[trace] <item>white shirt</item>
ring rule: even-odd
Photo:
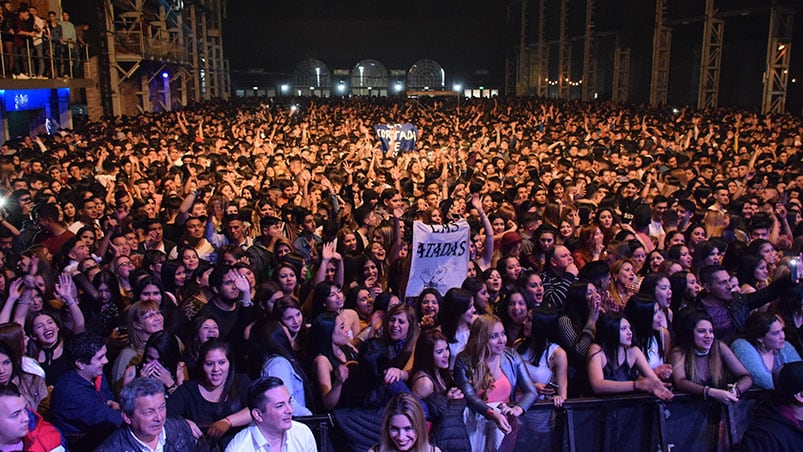
[[[245,429],[241,431],[230,441],[224,452],[266,452],[270,451],[274,452],[265,438],[257,426],[252,423]],[[306,425],[292,420],[292,425],[290,429],[285,432],[282,443],[281,452],[317,452],[317,446],[313,435],[310,429]]]
[[[143,442],[132,432],[132,436],[134,439],[142,448],[141,450],[144,452],[164,452],[164,447],[166,440],[166,435],[164,427],[162,427],[162,430],[158,437],[156,448],[151,449],[148,445]]]

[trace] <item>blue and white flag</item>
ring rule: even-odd
[[[413,239],[411,267],[405,297],[417,297],[424,288],[434,288],[443,296],[449,288],[460,287],[468,272],[470,229],[466,219],[462,219],[457,222],[440,225],[429,225],[419,221],[413,223]]]
[[[417,128],[411,124],[385,124],[383,125],[375,125],[374,128],[380,141],[383,153],[390,151],[392,155],[396,155],[400,152],[414,151],[417,137]]]

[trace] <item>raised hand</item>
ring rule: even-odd
[[[235,287],[242,292],[250,292],[251,288],[248,280],[245,276],[240,274],[237,270],[230,270],[227,275],[232,278],[234,282]]]
[[[77,288],[70,274],[66,272],[62,272],[58,277],[58,280],[55,285],[55,292],[65,303],[70,304],[77,302]]]

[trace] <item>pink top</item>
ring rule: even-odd
[[[512,388],[509,380],[503,372],[500,377],[496,380],[490,389],[487,394],[487,402],[492,403],[502,402],[506,403],[509,402]]]

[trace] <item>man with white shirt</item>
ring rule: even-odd
[[[248,404],[253,420],[252,424],[235,436],[226,448],[226,452],[276,451],[297,452],[317,452],[317,447],[311,431],[306,425],[292,420],[293,409],[290,395],[281,379],[274,377],[266,377],[253,382],[249,388],[248,395]]]
[[[159,381],[153,378],[137,378],[123,387],[120,394],[120,404],[124,425],[107,438],[94,452],[141,452],[145,451],[160,452],[191,452],[196,450],[196,441],[188,422],[182,419],[175,419],[167,418],[165,392],[164,385]]]

